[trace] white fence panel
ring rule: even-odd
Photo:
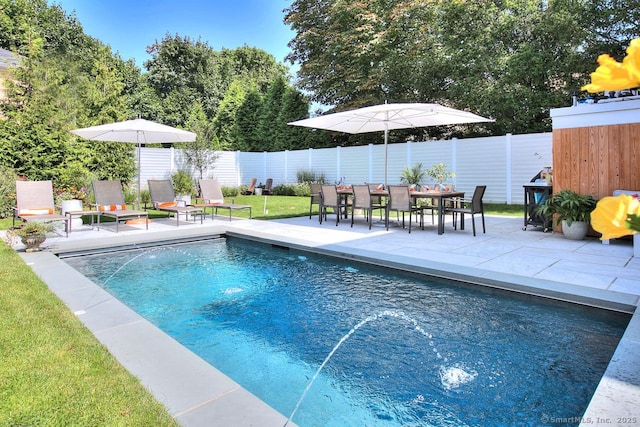
[[[370,146],[360,146],[341,149],[341,165],[340,169],[341,173],[340,177],[345,177],[345,183],[354,184],[364,183],[369,181],[369,164],[368,160],[370,153]]]
[[[508,135],[493,137],[388,144],[388,183],[399,183],[404,168],[421,163],[425,169],[442,162],[457,175],[452,181],[459,190],[471,194],[476,185],[487,185],[486,202],[523,204],[523,186],[545,166],[552,166],[552,133],[540,133],[520,135]],[[384,183],[385,144],[370,144],[365,146],[312,149],[268,153],[222,152],[213,167],[206,171],[207,177],[215,176],[224,186],[237,186],[248,183],[253,176],[263,183],[269,178],[274,179],[274,185],[285,183],[291,184],[297,182],[297,172],[303,170],[323,174],[327,182],[337,182],[343,175],[348,183]],[[146,180],[151,178],[162,179],[169,178],[182,162],[181,150],[142,148],[142,189],[147,187]]]
[[[141,160],[140,171],[141,189],[148,189],[147,179],[170,179],[172,174],[173,164],[172,164],[174,152],[176,150],[171,149],[155,148],[142,148],[141,149]],[[137,149],[136,151],[136,168],[137,166]]]
[[[512,203],[524,204],[524,191],[522,186],[528,183],[534,177],[545,167],[552,166],[552,146],[551,141],[552,137],[552,133],[540,133],[536,134],[513,135],[511,143],[511,174],[512,178],[511,187],[511,195]]]
[[[457,171],[455,181],[457,189],[471,195],[477,185],[487,185],[485,196],[487,201],[506,201],[506,188],[507,178],[506,171],[505,136],[499,137],[463,139],[456,141],[457,148],[456,167]]]

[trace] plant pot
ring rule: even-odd
[[[61,206],[61,214],[65,216],[67,212],[82,211],[83,209],[82,201],[73,199],[71,200],[66,200],[62,201]],[[71,220],[71,224],[72,228],[80,228],[83,224],[83,219],[79,216],[77,217],[73,216],[76,217]]]
[[[187,206],[191,205],[191,196],[189,195],[179,195],[177,196],[176,197],[176,201],[178,202],[178,206]]]
[[[587,222],[579,221],[573,221],[570,227],[564,219],[562,222],[562,231],[565,237],[572,240],[583,240],[586,236],[589,229],[589,225]]]
[[[40,246],[46,239],[46,235],[42,234],[35,234],[22,237],[21,238],[22,243],[26,246],[26,252],[36,252],[41,250]]]
[[[255,195],[259,195],[258,196],[262,195],[262,193],[263,189],[261,188],[255,188],[254,191]]]

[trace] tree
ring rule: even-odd
[[[214,120],[214,131],[222,148],[226,150],[235,150],[238,146],[238,139],[236,123],[237,113],[241,106],[245,98],[245,90],[242,82],[238,79],[234,79],[229,86],[220,104]]]
[[[183,150],[186,161],[190,165],[197,171],[200,179],[204,178],[204,171],[211,167],[220,155],[215,151],[220,149],[212,124],[206,117],[203,107],[200,103],[195,103],[190,112],[186,128],[195,133],[196,133],[196,140],[192,142],[176,145]]]
[[[273,147],[272,151],[276,151],[300,149],[309,148],[308,139],[309,129],[301,127],[288,125],[287,123],[308,117],[309,103],[303,95],[296,88],[287,87],[284,92],[281,101],[277,120],[274,125],[276,129],[276,142]]]
[[[278,78],[271,82],[271,83],[265,96],[260,115],[260,119],[257,128],[257,133],[262,143],[261,149],[267,151],[278,151],[273,149],[277,144],[277,138],[278,136],[275,125],[277,122],[283,95],[286,89],[286,83],[284,78]]]
[[[263,100],[262,96],[257,89],[249,91],[243,102],[237,110],[235,124],[235,134],[237,137],[236,145],[238,150],[245,151],[260,151],[263,147],[259,133],[255,131],[258,126],[263,106]]]
[[[113,55],[108,47],[83,33],[74,16],[67,16],[58,5],[49,7],[41,0],[10,1],[0,0],[0,20],[3,24],[0,47],[13,49],[21,54],[21,66],[12,70],[7,99],[2,105],[0,120],[0,162],[15,169],[18,173],[30,179],[50,179],[67,182],[74,177],[86,178],[93,174],[114,177],[127,181],[135,172],[132,147],[126,147],[122,144],[114,144],[102,151],[99,146],[76,142],[69,129],[110,121],[120,120],[128,116],[127,105],[123,95],[124,64],[118,55]]]
[[[300,63],[299,87],[311,94],[313,101],[332,106],[337,111],[383,102],[435,102],[496,118],[496,123],[429,129],[430,137],[467,136],[513,132],[537,132],[550,130],[549,109],[568,104],[573,92],[587,81],[599,52],[622,52],[636,34],[640,7],[636,0],[601,1],[557,0],[456,1],[444,0],[295,0],[286,11],[285,21],[296,32],[287,60]],[[422,137],[422,131],[414,131],[413,136]]]

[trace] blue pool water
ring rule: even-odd
[[[205,242],[70,259],[68,263],[276,409],[300,426],[469,426],[540,425],[547,418],[576,420],[584,411],[630,318],[626,315],[545,300],[386,270],[357,263],[232,239],[222,243]],[[326,364],[309,387],[312,379],[325,360]]]

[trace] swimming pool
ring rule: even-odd
[[[292,420],[300,425],[501,425],[505,424],[538,425],[545,416],[557,418],[581,416],[628,321],[628,316],[540,300],[441,281],[427,281],[422,278],[374,268],[351,262],[231,239],[225,244],[206,243],[149,249],[100,257],[69,259],[70,264],[285,415],[291,414],[314,374],[337,343],[362,321],[369,319],[342,343],[311,387]]]

